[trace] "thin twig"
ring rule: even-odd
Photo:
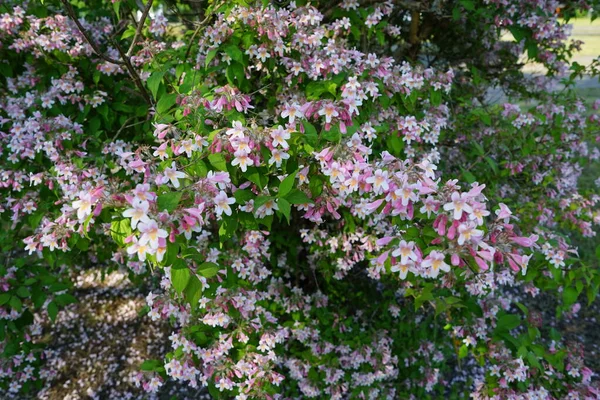
[[[152,100],[149,95],[139,75],[131,63],[129,57],[124,53],[123,49],[119,46],[117,42],[114,42],[114,44],[121,57],[124,61],[127,69],[135,84],[138,88],[147,103],[152,106],[153,104]]]
[[[148,1],[143,12],[138,24],[133,40],[126,54],[128,58],[129,57],[131,56],[138,39],[144,26],[145,21],[151,8],[153,1],[154,0],[148,0]]]
[[[101,58],[111,63],[119,65],[124,65],[125,63],[124,61],[116,60],[112,58],[105,55],[93,40],[87,33],[77,17],[72,7],[67,0],[61,0],[69,16],[77,26],[80,32],[86,41],[92,48],[95,53]]]
[[[114,64],[125,66],[139,91],[146,102],[151,106],[153,105],[152,99],[150,97],[143,84],[139,75],[131,63],[130,58],[125,54],[116,41],[113,42],[122,59],[121,61],[113,59],[104,55],[100,50],[96,43],[91,39],[79,21],[72,7],[67,0],[61,0],[69,16],[74,22],[85,39],[97,55],[103,59]]]

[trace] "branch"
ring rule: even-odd
[[[153,104],[152,100],[149,95],[139,75],[131,63],[130,58],[124,53],[123,49],[122,49],[115,40],[114,44],[121,57],[124,61],[126,67],[135,84],[141,93],[147,103],[152,106]]]
[[[123,65],[126,63],[124,61],[116,60],[112,58],[105,55],[93,40],[87,33],[77,17],[72,7],[67,0],[60,0],[65,7],[67,13],[71,19],[77,26],[80,32],[86,41],[92,48],[95,53],[101,58],[108,62],[119,65]]]
[[[76,24],[80,32],[98,56],[107,61],[119,65],[124,65],[126,68],[145,101],[151,106],[153,105],[152,99],[150,97],[143,84],[139,75],[131,63],[130,57],[125,54],[116,41],[113,42],[122,60],[116,60],[106,56],[102,53],[97,45],[89,36],[79,21],[72,7],[67,0],[61,0],[61,2],[64,6],[69,16]],[[150,4],[153,0],[149,0]]]
[[[130,57],[132,53],[138,39],[144,26],[145,21],[151,8],[153,1],[154,0],[148,0],[148,1],[143,12],[138,24],[133,40],[126,54],[127,57]]]

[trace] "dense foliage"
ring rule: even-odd
[[[45,367],[39,314],[55,318],[60,308],[77,300],[70,293],[69,271],[84,264],[129,269],[132,281],[155,284],[144,311],[154,321],[165,319],[172,323],[172,352],[163,360],[145,361],[136,380],[147,392],[156,392],[168,378],[206,387],[214,398],[564,398],[600,398],[600,391],[579,349],[564,344],[558,331],[543,323],[532,299],[541,294],[561,299],[555,317],[576,312],[582,302],[593,302],[600,287],[597,256],[577,249],[577,243],[589,243],[600,220],[597,189],[577,184],[583,171],[600,158],[598,103],[587,104],[570,89],[577,77],[597,74],[598,60],[586,67],[568,61],[581,44],[569,41],[567,20],[581,12],[596,16],[598,2],[581,0],[563,6],[552,0],[369,1],[315,2],[96,0],[7,1],[0,5],[0,211],[2,215],[0,285],[1,384],[9,393],[35,392],[50,373]],[[503,89],[514,101],[494,105],[487,99],[490,87]],[[533,77],[522,72],[523,61],[542,63],[547,74]],[[560,81],[563,91],[547,90]]]

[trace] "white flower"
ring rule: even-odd
[[[186,174],[182,172],[178,171],[177,171],[175,162],[173,162],[171,167],[170,168],[166,168],[164,172],[164,176],[171,181],[171,182],[175,188],[179,188],[180,184],[178,179],[187,177],[186,176]]]
[[[232,212],[230,205],[235,203],[235,198],[228,198],[226,193],[224,191],[220,191],[220,193],[214,198],[215,210],[216,213],[219,217],[223,213],[229,216],[233,213]]]
[[[399,247],[392,252],[392,256],[396,257],[400,256],[401,258],[400,264],[407,264],[409,260],[415,261],[418,259],[417,255],[414,251],[414,247],[415,243],[411,241],[407,243],[405,240],[401,240]]]
[[[459,245],[463,245],[467,241],[477,239],[483,236],[483,231],[475,229],[474,224],[468,223],[470,224],[463,224],[459,225],[458,230],[459,234],[458,243]]]
[[[147,214],[149,207],[149,203],[146,201],[139,201],[134,204],[133,207],[128,209],[123,212],[123,216],[127,218],[131,218],[131,228],[135,229],[139,221],[146,222],[146,223],[150,221],[150,219]]]
[[[91,196],[89,193],[87,193],[81,196],[80,195],[80,200],[73,202],[73,208],[77,210],[77,216],[80,221],[83,221],[86,217],[90,215],[92,211],[92,206],[93,204]]]
[[[467,202],[467,193],[459,194],[458,192],[454,192],[451,197],[452,202],[446,203],[442,208],[447,211],[454,210],[454,219],[459,220],[462,216],[463,211],[470,213],[472,212],[472,208]]]
[[[334,105],[330,103],[326,104],[323,108],[318,111],[318,115],[322,115],[321,116],[325,115],[325,122],[327,123],[331,123],[332,119],[332,117],[337,117],[339,114]]]
[[[159,238],[167,238],[169,233],[165,230],[159,228],[157,222],[153,220],[149,220],[149,221],[145,223],[143,222],[139,224],[138,228],[142,235],[139,241],[140,244],[144,244],[149,243],[153,249],[157,249],[159,246]]]
[[[136,237],[133,237],[132,243],[134,243],[132,245],[127,248],[127,253],[130,254],[137,254],[140,261],[145,261],[146,259],[146,254],[151,252],[151,249],[145,244],[143,244],[139,243]]]
[[[445,257],[443,253],[436,251],[432,251],[428,256],[421,264],[422,267],[429,269],[428,276],[435,278],[439,275],[439,271],[441,270],[445,272],[450,272],[450,266],[443,261]]]
[[[246,173],[248,166],[252,166],[255,162],[244,152],[237,152],[233,154],[235,155],[235,157],[231,164],[232,165],[234,166],[239,165],[241,170]]]
[[[284,129],[280,126],[278,126],[277,129],[273,130],[270,135],[272,139],[272,144],[275,148],[275,146],[280,146],[286,149],[289,147],[287,142],[286,140],[290,138],[290,133],[286,130]]]
[[[381,193],[381,191],[385,191],[389,190],[388,177],[388,172],[378,169],[373,176],[366,179],[366,182],[373,184],[373,189],[376,194]]]
[[[275,163],[277,167],[280,167],[283,160],[288,159],[290,158],[289,154],[281,150],[277,149],[273,149],[272,153],[272,157],[269,160],[269,165],[271,165]]]

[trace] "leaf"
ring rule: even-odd
[[[213,153],[208,156],[209,161],[211,165],[215,168],[220,171],[227,171],[226,161],[224,157],[221,153]]]
[[[521,319],[518,315],[510,314],[506,314],[499,317],[497,321],[497,325],[496,330],[499,331],[509,331],[515,328],[520,325]]]
[[[309,187],[311,193],[314,198],[318,197],[322,192],[323,190],[323,185],[324,183],[322,178],[318,176],[315,176],[310,178]]]
[[[254,167],[250,167],[247,171],[243,173],[244,178],[245,177],[262,189],[266,186],[268,182],[268,178],[265,174],[261,174],[258,169]]]
[[[218,49],[215,49],[208,52],[205,61],[205,68],[208,68],[208,66],[210,63],[215,57],[217,55]]]
[[[305,120],[302,122],[304,129],[304,133],[306,141],[314,147],[317,143],[318,139],[318,135],[316,129],[312,124]]]
[[[472,173],[465,169],[461,167],[460,167],[462,171],[462,174],[467,183],[472,184],[470,183],[474,183],[477,180],[475,176]]]
[[[156,98],[156,97],[160,84],[165,73],[165,71],[154,71],[146,81],[147,85],[151,92],[154,98]]]
[[[27,298],[31,296],[29,289],[23,286],[22,286],[18,288],[16,292],[19,297],[23,298]]]
[[[73,304],[77,303],[77,299],[72,295],[67,293],[65,293],[58,296],[57,296],[55,300],[57,304],[61,306],[65,306],[69,304]]]
[[[516,41],[519,42],[524,39],[527,35],[528,33],[526,29],[513,25],[512,26],[508,26],[507,28],[511,33]]]
[[[576,289],[572,287],[568,287],[563,290],[563,301],[565,305],[566,306],[570,306],[575,303],[578,297],[578,293]]]
[[[174,265],[171,269],[171,281],[173,286],[180,295],[186,287],[189,281],[190,277],[190,272],[185,262],[181,262],[182,267],[178,268]]]
[[[285,198],[289,203],[294,204],[302,204],[313,203],[313,201],[302,191],[297,189],[293,189],[289,194],[285,196]]]
[[[153,359],[151,360],[146,360],[140,365],[140,369],[143,371],[154,371],[163,366],[163,365],[162,361]]]
[[[278,196],[283,197],[287,195],[292,189],[294,185],[296,175],[298,171],[296,171],[291,174],[290,174],[280,183],[279,188]]]
[[[161,97],[158,102],[156,106],[156,109],[157,113],[162,114],[169,110],[176,103],[177,95],[176,93],[170,93],[172,94],[167,94]]]
[[[254,194],[249,190],[235,190],[237,191],[233,193],[235,199],[238,204],[243,205],[254,198]]]
[[[174,211],[177,207],[180,201],[182,196],[182,192],[168,192],[158,196],[157,201],[157,207],[160,212],[165,210],[170,213]]]
[[[279,210],[286,218],[289,224],[290,221],[291,207],[290,203],[285,199],[280,197],[277,201],[278,206]]]
[[[117,245],[124,248],[125,245],[124,241],[126,237],[130,236],[132,232],[129,219],[124,219],[120,220],[111,222],[111,236]]]
[[[200,281],[196,275],[191,275],[188,283],[184,291],[185,298],[194,309],[197,305],[200,299],[202,291],[202,285]]]
[[[9,293],[4,293],[0,294],[0,305],[4,305],[5,304],[10,300],[11,296]]]
[[[459,359],[465,358],[468,354],[468,347],[464,344],[460,347],[458,355]]]
[[[225,47],[224,51],[231,59],[240,63],[240,64],[244,64],[243,59],[243,53],[237,46],[233,45],[229,45]]]
[[[466,10],[472,11],[475,10],[475,5],[473,1],[474,0],[461,0],[460,2]]]
[[[210,278],[215,276],[219,270],[219,266],[217,264],[210,262],[206,262],[202,264],[197,268],[198,273],[206,278]]]
[[[57,314],[58,314],[58,308],[57,304],[53,301],[49,303],[47,307],[47,311],[48,315],[53,322],[55,322]]]

